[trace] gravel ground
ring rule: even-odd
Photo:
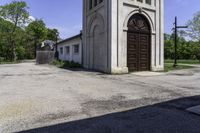
[[[89,72],[81,70],[74,71],[61,69],[50,66],[38,66],[31,62],[27,63],[4,65],[0,65],[0,133],[6,133],[24,131],[28,133],[46,133],[50,132],[55,133],[80,133],[129,133],[166,133],[200,133],[200,117],[184,110],[195,105],[200,104],[200,68],[196,68],[187,70],[182,70],[165,73],[155,73],[147,72],[123,75],[107,75],[95,72]]]

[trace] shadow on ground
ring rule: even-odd
[[[67,70],[73,72],[82,72],[89,73],[95,75],[93,74],[98,75],[108,75],[110,74],[99,71],[90,69],[82,68],[74,68],[62,67],[58,67],[64,70]]]
[[[43,127],[26,131],[20,132],[18,133],[200,133],[200,116],[191,113],[186,111],[187,108],[198,105],[200,104],[200,96],[195,96],[191,97],[187,97],[157,104],[136,109],[123,112],[115,113],[102,116],[93,118],[64,123],[47,127]]]

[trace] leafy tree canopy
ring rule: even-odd
[[[19,1],[13,1],[12,3],[4,5],[5,6],[0,6],[0,16],[6,20],[10,21],[10,22],[14,23],[15,26],[24,26],[24,25],[27,21],[29,17],[28,7],[26,3],[27,2]]]
[[[189,29],[187,33],[188,33],[188,34],[192,39],[200,42],[200,11],[196,13],[192,19],[188,21],[188,23]]]
[[[33,40],[37,40],[38,42],[42,41],[46,38],[47,34],[47,30],[48,31],[44,22],[42,21],[44,20],[36,20],[32,22],[26,27],[26,31],[30,37],[32,37]]]
[[[58,39],[59,33],[57,29],[48,29],[47,34],[47,39],[50,40],[54,41],[55,43]]]
[[[0,61],[4,60],[8,61],[19,59],[19,60],[24,59],[33,59],[35,56],[35,46],[47,39],[47,40],[51,40],[55,41],[57,37],[56,35],[59,35],[58,30],[54,29],[50,29],[46,27],[45,23],[41,19],[37,19],[34,21],[29,22],[29,16],[28,7],[26,3],[22,1],[14,1],[10,3],[0,6]]]

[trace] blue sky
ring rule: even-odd
[[[43,19],[49,28],[57,28],[59,31],[62,38],[66,38],[79,33],[81,29],[82,23],[82,0],[23,0],[26,1],[30,9],[29,8],[30,15],[34,17],[35,18],[39,18]],[[166,33],[170,33],[172,28],[173,20],[174,22],[174,17],[177,16],[179,25],[185,25],[188,20],[191,19],[194,14],[195,13],[200,10],[200,0],[165,0],[165,31]],[[4,5],[2,4],[8,3],[13,0],[0,0],[0,5]]]

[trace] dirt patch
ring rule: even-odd
[[[45,123],[51,121],[59,120],[62,119],[66,119],[70,117],[75,116],[79,113],[77,112],[67,112],[63,113],[65,112],[59,112],[61,113],[53,114],[55,113],[45,115],[34,121],[34,123]]]
[[[48,75],[52,75],[54,73],[39,73],[37,74],[6,74],[0,75],[0,76],[4,77],[8,77],[17,76],[17,77],[24,76],[29,76],[42,75],[40,76],[45,75],[43,76]]]
[[[102,112],[110,110],[114,110],[112,111],[118,110],[124,108],[124,109],[127,108],[127,109],[131,108],[135,108],[140,107],[146,105],[150,105],[155,103],[159,101],[161,99],[153,98],[145,98],[130,100],[126,99],[124,96],[118,95],[120,96],[113,96],[111,99],[107,100],[91,100],[82,104],[83,110],[83,112],[88,112]]]
[[[195,90],[200,89],[199,87],[195,87],[187,86],[181,86],[181,88],[192,90]]]
[[[192,72],[171,72],[173,73],[169,73],[169,75],[182,76],[193,76],[195,74]]]

